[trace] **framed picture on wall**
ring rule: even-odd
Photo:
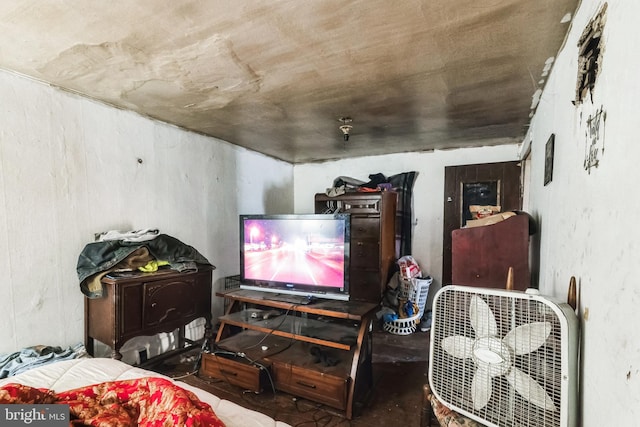
[[[552,181],[553,171],[554,147],[555,135],[551,134],[546,144],[545,149],[545,160],[544,181],[545,186]]]

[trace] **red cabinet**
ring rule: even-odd
[[[506,284],[508,271],[511,266],[514,272],[514,289],[525,290],[530,286],[531,278],[529,262],[529,243],[530,217],[526,214],[518,214],[496,224],[477,227],[457,229],[452,232],[452,284],[496,288],[504,288]]]

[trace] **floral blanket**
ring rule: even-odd
[[[149,377],[140,379],[106,382],[62,392],[55,392],[49,389],[32,387],[13,383],[0,387],[0,404],[69,404],[71,418],[70,426],[121,427],[130,426],[155,427],[183,426],[188,427],[225,427],[223,423],[208,404],[201,401],[191,392],[180,387],[166,379]]]
[[[430,405],[433,414],[441,427],[483,427],[483,425],[457,413],[446,406],[435,397],[429,386],[425,384],[423,389],[424,393],[424,397],[426,400],[426,404]],[[423,420],[430,423],[430,420]],[[425,424],[421,421],[421,425]]]

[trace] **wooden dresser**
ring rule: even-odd
[[[121,359],[120,349],[127,340],[137,336],[150,336],[162,332],[170,332],[178,328],[179,333],[177,351],[183,351],[190,348],[184,344],[196,344],[185,338],[184,331],[185,325],[201,317],[206,319],[205,338],[211,337],[212,268],[201,268],[200,270],[181,273],[170,269],[162,269],[152,273],[142,273],[134,272],[117,275],[108,275],[103,278],[104,297],[93,299],[85,297],[85,345],[90,356],[94,354],[94,340],[98,340],[112,348],[112,358]]]
[[[396,218],[397,192],[355,192],[333,197],[320,193],[315,195],[315,213],[320,214],[328,211],[346,213],[351,214],[351,232],[349,280],[349,292],[351,300],[373,302],[378,303],[381,299],[386,287],[392,269],[396,260]]]

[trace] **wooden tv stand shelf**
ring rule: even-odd
[[[230,301],[226,314],[218,319],[220,324],[213,351],[203,354],[201,373],[258,392],[271,387],[345,411],[347,419],[353,418],[355,405],[363,402],[372,385],[372,362],[371,327],[377,304],[367,302],[327,300],[319,299],[304,305],[274,300],[278,297],[266,292],[236,289],[215,294]]]

